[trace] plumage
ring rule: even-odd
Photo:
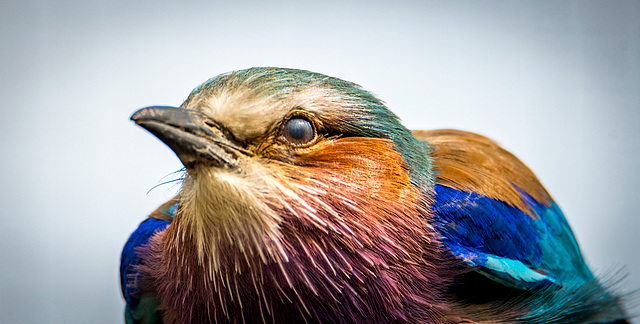
[[[356,84],[308,71],[276,68],[252,68],[218,76],[197,87],[180,107],[149,107],[136,112],[131,119],[169,145],[187,169],[180,193],[149,216],[131,236],[123,250],[120,269],[127,323],[572,323],[625,323],[625,316],[620,297],[603,285],[589,270],[564,215],[534,174],[517,158],[486,137],[457,130],[409,131],[380,100]]]

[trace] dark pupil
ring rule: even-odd
[[[309,121],[305,119],[301,118],[291,118],[286,124],[284,128],[284,137],[289,141],[295,144],[304,144],[310,142],[314,137],[314,131],[313,127]]]

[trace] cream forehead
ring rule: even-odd
[[[290,93],[285,96],[274,96],[260,97],[250,92],[240,91],[222,91],[214,93],[200,94],[193,97],[181,107],[196,110],[203,112],[233,133],[236,138],[243,140],[254,138],[264,134],[276,124],[284,119],[293,110],[302,110],[320,117],[329,111],[336,113],[338,109],[336,109],[342,102],[334,91],[317,87],[308,87],[297,92]]]

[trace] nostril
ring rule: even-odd
[[[221,133],[222,133],[223,137],[231,143],[237,146],[237,147],[241,147],[243,146],[241,141],[237,139],[231,131],[225,127],[219,124],[215,121],[211,119],[206,119],[204,122],[207,126],[216,130]],[[250,151],[246,151],[245,154],[249,155]]]

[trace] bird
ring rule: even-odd
[[[355,83],[305,70],[271,67],[257,67],[221,74],[196,87],[179,107],[151,106],[136,111],[130,119],[165,143],[184,165],[179,193],[150,214],[130,236],[121,253],[120,278],[127,323],[628,323],[623,297],[589,269],[562,211],[532,171],[516,157],[488,137],[455,129],[410,131],[384,102]]]

